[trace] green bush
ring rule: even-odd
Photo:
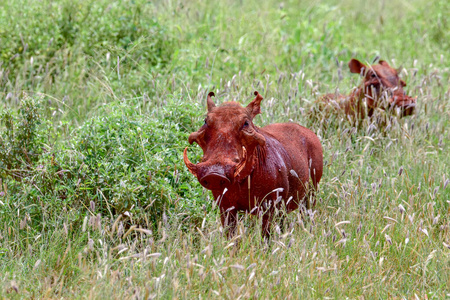
[[[127,52],[127,59],[134,61],[141,61],[150,66],[164,65],[170,61],[173,50],[172,42],[164,27],[159,24],[154,15],[153,5],[146,1],[128,1],[112,3],[108,1],[67,1],[58,2],[50,1],[35,2],[23,1],[16,1],[0,4],[0,51],[0,58],[4,62],[3,67],[9,65],[8,74],[11,79],[15,78],[16,73],[33,57],[34,64],[43,66],[40,71],[46,71],[54,65],[66,64],[76,61],[105,54],[103,50],[108,48],[112,55],[111,59],[118,58],[113,55],[123,49]],[[138,47],[145,40],[145,47]],[[42,19],[43,15],[52,16]]]
[[[0,113],[0,121],[4,128],[0,134],[0,176],[3,177],[10,175],[20,180],[24,176],[24,172],[33,168],[38,160],[43,150],[42,145],[46,137],[45,128],[46,122],[42,122],[39,109],[41,103],[40,99],[35,99],[25,94],[18,111],[3,109]]]
[[[78,159],[72,170],[77,171],[74,175],[81,180],[77,197],[89,202],[93,196],[98,200],[105,214],[109,205],[115,214],[130,210],[135,214],[144,213],[151,216],[152,221],[156,221],[165,209],[171,209],[181,205],[187,205],[192,210],[193,199],[200,198],[201,189],[196,181],[186,170],[182,158],[182,151],[187,142],[189,132],[193,131],[198,117],[199,108],[177,100],[170,100],[164,107],[156,109],[148,114],[140,114],[138,106],[131,106],[127,103],[115,103],[104,107],[98,112],[101,116],[92,118],[76,131],[76,138],[72,141],[74,150]]]
[[[182,160],[182,150],[187,144],[188,134],[195,129],[201,109],[174,98],[167,101],[163,107],[157,107],[144,114],[140,111],[140,104],[126,103],[112,103],[100,108],[97,116],[86,121],[84,125],[73,131],[72,138],[43,150],[45,139],[53,135],[49,120],[40,121],[39,102],[25,96],[17,117],[10,111],[2,112],[2,119],[5,127],[1,134],[0,144],[2,171],[1,176],[8,187],[8,203],[20,203],[32,220],[42,225],[43,214],[57,216],[62,210],[76,212],[83,211],[94,204],[94,213],[115,218],[120,214],[128,212],[134,223],[157,225],[164,211],[168,213],[182,211],[194,219],[202,218],[202,190],[196,179],[189,174]],[[81,213],[74,213],[71,221],[80,221]]]

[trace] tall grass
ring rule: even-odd
[[[1,128],[2,164],[0,190],[0,297],[11,298],[346,298],[444,298],[450,295],[450,244],[449,125],[450,7],[448,1],[383,1],[376,3],[353,1],[205,1],[116,2],[63,0],[35,2],[19,1],[0,3],[0,96],[3,100],[2,120],[12,120],[16,133],[31,131],[27,146],[13,136],[4,122]],[[261,220],[241,214],[236,238],[226,240],[213,199],[182,166],[181,151],[187,144],[187,135],[201,125],[207,91],[216,91],[217,103],[233,99],[247,104],[254,89],[263,94],[262,115],[254,120],[259,126],[291,120],[310,127],[319,135],[324,149],[325,167],[315,210],[303,216],[298,212],[289,213],[285,229],[275,228],[270,244],[264,244],[260,236]],[[357,128],[340,117],[309,119],[309,112],[320,94],[338,91],[346,93],[360,81],[345,67],[351,56],[370,63],[379,56],[398,68],[411,96],[418,96],[416,115],[401,119],[389,115],[386,127],[366,118]],[[30,107],[40,117],[27,124],[23,108]],[[10,175],[13,168],[21,179]],[[15,166],[4,164],[9,159]]]

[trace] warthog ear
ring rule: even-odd
[[[261,113],[260,106],[260,104],[263,99],[263,98],[256,90],[254,93],[255,97],[256,95],[255,99],[251,102],[250,102],[246,108],[248,111],[252,119],[258,114]]]
[[[213,93],[215,92],[210,92],[207,97],[207,103],[208,111],[212,111],[210,110],[215,107],[215,103],[213,101],[211,97],[216,95]]]
[[[401,80],[400,79],[400,84],[402,87],[406,87],[407,85],[405,81]]]
[[[390,67],[390,66],[386,61],[382,60],[381,61],[380,59],[379,64],[386,67]]]
[[[358,60],[356,59],[351,59],[348,65],[350,69],[351,73],[355,73],[359,74],[364,75],[364,74],[367,70],[367,69],[366,65],[365,65]]]

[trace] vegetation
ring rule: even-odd
[[[449,172],[450,80],[450,2],[417,0],[371,3],[352,0],[296,1],[119,1],[7,1],[0,4],[0,179],[0,298],[8,298],[274,298],[441,298],[450,297],[450,176]],[[289,213],[284,231],[277,227],[270,244],[263,244],[260,235],[261,220],[241,214],[238,235],[229,241],[224,235],[212,197],[185,168],[181,158],[189,133],[201,126],[207,92],[215,91],[217,103],[232,100],[248,104],[255,89],[263,95],[262,115],[255,120],[258,125],[291,120],[312,128],[322,141],[326,163],[315,210],[303,215],[299,212]],[[383,126],[367,118],[356,127],[339,116],[331,118],[309,118],[319,95],[337,90],[347,94],[360,78],[348,71],[346,64],[353,57],[370,63],[380,56],[399,69],[409,95],[417,97],[416,115],[401,119],[389,115]],[[189,146],[193,162],[202,156],[197,146]]]

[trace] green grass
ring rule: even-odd
[[[2,103],[0,135],[0,298],[27,298],[264,298],[380,298],[450,298],[450,183],[449,162],[450,2],[421,0],[368,2],[350,0],[338,1],[158,1],[11,1],[0,4],[0,96]],[[202,124],[207,92],[215,91],[218,104],[232,99],[248,104],[255,89],[264,96],[261,116],[254,121],[259,125],[291,120],[310,127],[321,138],[326,162],[315,211],[304,217],[298,212],[289,213],[284,232],[276,230],[269,246],[260,241],[261,219],[241,215],[237,237],[225,239],[213,198],[184,167],[181,157],[188,135]],[[378,56],[399,69],[409,95],[418,97],[416,115],[402,119],[390,117],[386,127],[364,120],[357,130],[338,116],[326,119],[308,117],[319,95],[337,90],[347,94],[360,80],[348,71],[347,62],[353,57],[370,63]],[[199,147],[190,146],[192,161],[201,158]]]

